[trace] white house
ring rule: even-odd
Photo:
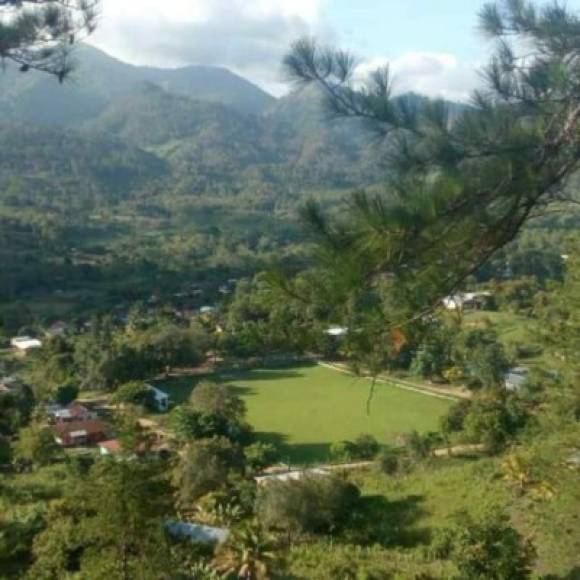
[[[169,406],[170,402],[169,399],[169,395],[163,391],[153,386],[154,385],[146,384],[147,388],[153,393],[154,403],[157,411],[161,412],[165,412],[169,410]]]
[[[216,309],[215,307],[211,306],[204,306],[199,309],[200,314],[205,315],[209,315],[214,313]]]
[[[42,343],[40,340],[32,338],[28,336],[13,337],[10,342],[11,346],[20,352],[25,354],[34,349],[42,347]]]
[[[185,522],[172,521],[165,524],[166,528],[170,535],[177,538],[184,539],[189,539],[195,542],[206,544],[220,544],[226,541],[230,534],[229,530],[225,528],[220,528]]]

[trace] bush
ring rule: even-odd
[[[279,453],[275,446],[269,443],[257,442],[244,448],[244,453],[247,466],[256,471],[262,470],[276,462],[279,458]]]
[[[382,472],[391,475],[395,474],[400,471],[401,467],[401,456],[399,452],[391,447],[388,447],[383,449],[378,458],[380,469]]]
[[[334,476],[307,476],[300,480],[276,481],[268,484],[259,490],[257,501],[257,510],[258,518],[265,528],[292,533],[329,533],[344,526],[357,507],[360,499],[360,490],[354,485]]]
[[[331,444],[330,453],[334,460],[342,461],[370,460],[374,458],[380,450],[380,446],[378,442],[373,436],[362,434],[354,441],[344,441]]]
[[[478,521],[466,514],[460,514],[451,528],[441,530],[434,539],[432,546],[434,556],[440,558],[449,558],[456,566],[461,580],[523,580],[530,577],[536,554],[530,542],[523,539],[517,531],[509,525],[508,518],[502,515],[492,514]]]

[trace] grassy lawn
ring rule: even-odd
[[[246,402],[249,421],[262,440],[271,441],[281,445],[286,456],[293,464],[327,460],[331,443],[347,439],[352,439],[363,433],[373,434],[382,443],[391,442],[396,435],[416,429],[421,432],[437,429],[440,416],[444,414],[450,405],[449,401],[383,384],[377,384],[369,415],[366,406],[370,385],[368,380],[352,377],[320,366],[306,366],[272,370],[259,370],[221,375],[221,380],[231,385]],[[177,404],[186,400],[193,387],[192,379],[167,381],[162,387]]]

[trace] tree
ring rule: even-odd
[[[114,394],[111,399],[113,403],[140,405],[149,408],[153,406],[154,402],[154,396],[150,388],[144,383],[140,381],[132,381],[120,386]]]
[[[258,525],[247,524],[234,532],[226,544],[220,547],[216,555],[215,562],[216,568],[227,576],[234,573],[238,578],[246,580],[266,580],[271,577],[271,569],[277,558],[274,545],[271,538],[266,535]]]
[[[274,445],[257,441],[257,442],[244,447],[244,454],[247,466],[256,471],[259,471],[273,464],[278,460],[279,460],[280,454]]]
[[[292,534],[299,533],[329,533],[343,526],[352,515],[359,502],[360,492],[356,486],[339,478],[331,476],[308,476],[299,480],[275,481],[259,489],[256,510],[260,521],[266,529],[285,531]]]
[[[79,393],[79,389],[76,384],[66,383],[56,388],[53,396],[55,403],[62,406],[66,406],[75,401]]]
[[[435,542],[439,556],[450,558],[457,568],[461,579],[468,580],[523,580],[531,576],[532,568],[536,555],[535,549],[529,540],[523,539],[517,531],[509,525],[509,520],[502,514],[492,514],[476,521],[467,514],[457,514],[454,526],[443,532]]]
[[[129,580],[135,578],[156,580],[167,577],[172,565],[163,527],[165,519],[170,515],[171,493],[157,465],[151,462],[103,460],[94,465],[87,476],[67,487],[63,500],[48,508],[47,526],[34,542],[34,563],[29,572],[29,578],[50,580],[74,575],[94,579]]]
[[[40,424],[33,424],[20,430],[18,435],[18,439],[15,444],[14,453],[14,460],[27,463],[37,466],[42,466],[50,464],[60,453],[60,449],[56,442],[50,429]]]
[[[328,112],[336,117],[355,119],[386,139],[392,176],[388,196],[362,192],[353,196],[343,217],[332,221],[314,204],[309,204],[303,213],[318,242],[318,289],[370,347],[365,350],[379,356],[381,344],[393,343],[393,331],[408,333],[412,325],[437,308],[442,298],[456,290],[498,250],[514,239],[524,225],[546,206],[566,201],[565,182],[578,168],[577,150],[580,139],[580,87],[578,83],[580,18],[556,2],[540,8],[526,0],[485,4],[480,15],[481,30],[498,42],[498,50],[484,71],[485,86],[474,94],[472,106],[457,109],[440,100],[432,101],[414,96],[393,97],[389,69],[376,70],[363,88],[355,83],[356,58],[343,51],[325,48],[308,39],[298,41],[283,62],[290,78],[302,85],[315,85],[322,91]]]
[[[230,476],[243,471],[243,456],[241,450],[225,438],[214,438],[194,441],[185,448],[173,473],[173,481],[177,491],[177,503],[183,509],[191,509],[195,501],[209,492],[227,488]]]
[[[32,69],[56,75],[61,83],[72,70],[71,47],[85,35],[91,34],[95,28],[99,0],[0,0],[0,59],[12,61],[18,65],[21,72],[26,72]]]
[[[206,381],[202,381],[193,390],[189,401],[191,408],[200,413],[204,414],[221,416],[229,422],[233,423],[238,422],[242,419],[245,413],[245,405],[242,399],[235,394],[229,386],[223,384]]]

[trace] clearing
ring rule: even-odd
[[[381,383],[376,384],[374,396],[367,415],[367,401],[371,384],[369,380],[351,376],[323,367],[313,365],[278,369],[270,369],[221,374],[218,378],[233,387],[246,403],[248,412],[247,418],[262,440],[280,445],[288,462],[301,464],[328,460],[330,444],[347,439],[353,439],[362,433],[374,435],[381,443],[390,443],[397,435],[414,430],[425,432],[438,429],[439,420],[453,402],[451,401]],[[195,380],[182,378],[164,382],[160,387],[169,393],[175,403],[180,403],[187,399],[194,385]]]

